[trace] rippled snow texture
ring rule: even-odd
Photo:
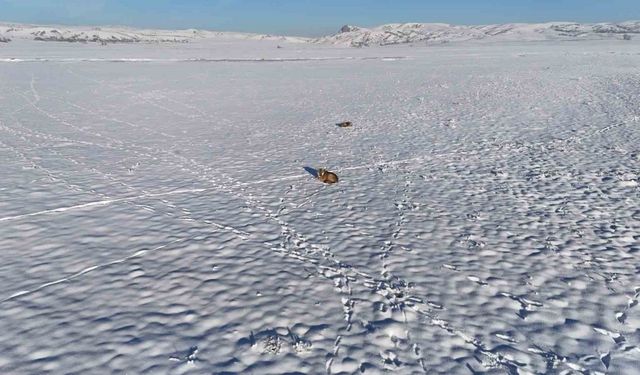
[[[330,373],[470,374],[637,373],[640,356],[640,207],[638,186],[640,161],[640,42],[529,43],[349,49],[242,42],[227,44],[214,51],[190,46],[74,46],[13,43],[0,49],[0,374],[111,374]],[[325,167],[339,174],[338,185],[324,186],[303,169]],[[336,128],[339,121],[353,121],[354,128]]]

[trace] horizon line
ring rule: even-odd
[[[44,27],[63,26],[68,27],[115,28],[126,28],[136,30],[178,31],[184,31],[191,30],[226,33],[237,33],[255,35],[307,38],[313,38],[311,37],[285,34],[271,33],[264,33],[248,31],[230,30],[226,30],[196,27],[178,28],[150,27],[145,27],[122,24],[82,24],[60,23],[35,23],[10,21],[0,20],[0,25],[21,26]],[[527,25],[563,23],[570,24],[592,25],[603,24],[621,24],[631,22],[640,22],[640,20],[632,19],[622,21],[606,21],[592,22],[562,21],[528,22],[513,22],[497,23],[475,24],[439,22],[392,22],[377,24],[374,26],[360,26],[356,24],[347,23],[337,27],[335,32],[332,35],[339,33],[340,28],[347,26],[353,26],[365,29],[370,29],[390,25],[416,24],[427,25],[471,26],[510,25]]]

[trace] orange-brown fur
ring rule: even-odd
[[[318,177],[319,180],[325,183],[329,184],[333,184],[338,182],[338,176],[334,173],[322,168],[320,168],[317,173]]]

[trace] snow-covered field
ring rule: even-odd
[[[279,374],[283,373],[516,374],[637,374],[640,357],[640,43],[636,41],[466,43],[427,47],[341,48],[266,40],[106,46],[15,41],[0,46],[0,372],[4,374]],[[304,169],[326,167],[340,175],[338,185],[323,185]],[[354,128],[337,128],[335,122],[353,120]]]

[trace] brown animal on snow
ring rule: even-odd
[[[343,122],[336,124],[338,127],[346,128],[347,127],[352,127],[352,122],[348,121],[344,122]]]
[[[322,168],[320,168],[317,172],[318,179],[323,182],[329,184],[333,184],[338,182],[338,176],[334,173]]]

